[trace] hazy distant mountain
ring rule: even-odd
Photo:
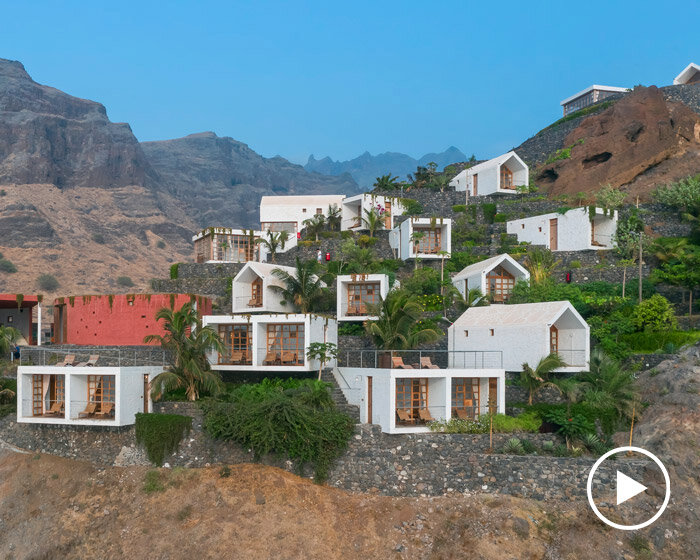
[[[452,145],[442,153],[429,153],[418,159],[413,158],[405,154],[392,152],[387,152],[374,156],[367,152],[356,158],[346,161],[334,161],[328,157],[316,160],[313,155],[309,156],[305,169],[327,175],[339,175],[348,172],[363,190],[371,188],[377,177],[388,173],[397,176],[401,179],[405,179],[407,174],[415,172],[417,166],[424,166],[430,162],[436,162],[439,170],[452,163],[467,160],[465,154]]]

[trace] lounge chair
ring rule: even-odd
[[[72,366],[76,363],[76,359],[75,355],[66,355],[63,362],[58,363],[55,365],[62,366]]]
[[[241,351],[235,351],[231,353],[231,363],[235,364],[239,364],[243,362],[243,352]]]
[[[456,408],[455,411],[457,417],[464,420],[469,419],[469,417],[465,408]]]
[[[88,418],[96,413],[97,407],[97,403],[91,402],[92,403],[88,403],[84,411],[80,412],[78,416],[80,418]]]
[[[409,424],[413,423],[413,421],[410,415],[408,410],[404,410],[398,409],[396,412],[400,422]]]
[[[419,412],[419,419],[425,422],[432,422],[435,420],[434,419],[431,415],[428,409],[424,409],[420,409]]]
[[[403,358],[401,357],[393,357],[391,358],[392,362],[392,368],[395,369],[413,369],[415,368],[411,365],[403,363]]]
[[[90,355],[88,360],[85,362],[83,362],[75,364],[75,367],[83,367],[88,366],[92,367],[96,366],[97,362],[99,359],[99,355]]]
[[[420,368],[423,369],[440,369],[438,365],[433,364],[430,357],[421,357],[420,360]]]
[[[274,352],[267,352],[265,359],[263,361],[263,365],[274,365],[278,360],[278,356],[279,355]]]
[[[255,298],[251,298],[253,299],[250,299],[247,305],[249,307],[260,307],[262,306],[262,302],[259,300]]]
[[[297,356],[295,353],[291,352],[282,352],[281,357],[281,363],[284,365],[293,365],[295,364],[297,360]]]
[[[111,417],[112,412],[114,408],[114,403],[108,402],[110,403],[103,403],[101,407],[101,411],[96,413],[95,416],[98,418],[107,418]]]
[[[61,412],[64,405],[64,401],[56,401],[47,412],[44,413],[44,416],[57,416],[61,415]]]

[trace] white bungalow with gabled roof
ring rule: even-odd
[[[502,254],[473,264],[466,267],[452,278],[452,283],[463,297],[470,290],[477,288],[494,303],[502,303],[508,300],[517,281],[529,281],[530,276],[529,272],[508,254]]]
[[[522,364],[527,363],[534,368],[542,358],[552,353],[560,354],[567,366],[554,371],[565,372],[579,372],[588,370],[590,357],[590,338],[588,325],[569,301],[473,307],[466,310],[448,329],[448,347],[450,351],[502,351],[504,370],[514,372],[522,371]]]
[[[282,196],[263,196],[259,205],[261,228],[264,232],[269,230],[274,232],[287,231],[294,238],[304,227],[303,222],[319,214],[327,217],[329,207],[336,206],[340,211],[345,195],[304,195]]]
[[[520,219],[508,221],[506,225],[507,233],[517,235],[518,242],[527,242],[531,244],[544,246],[552,251],[604,250],[615,248],[614,237],[617,228],[618,212],[607,212],[601,208],[595,208],[595,215],[590,215],[592,208],[580,207],[561,212],[557,212]]]
[[[346,198],[342,201],[342,215],[341,230],[357,231],[361,231],[369,229],[362,220],[371,209],[376,209],[383,219],[383,229],[390,230],[396,225],[396,218],[404,213],[404,208],[399,199],[400,198],[364,193]]]
[[[419,258],[424,259],[434,259],[449,258],[451,254],[451,220],[447,218],[418,218],[410,217],[404,221],[390,232],[389,241],[391,248],[395,250],[398,258],[404,260]]]
[[[454,177],[450,183],[458,193],[468,191],[470,196],[475,196],[495,194],[514,194],[518,186],[529,185],[529,169],[522,159],[513,151],[512,151],[464,170]]]
[[[248,262],[232,280],[232,313],[259,312],[289,312],[291,309],[290,305],[285,304],[281,291],[285,286],[285,282],[272,272],[277,268],[292,275],[296,275],[296,268],[269,263]]]
[[[349,275],[338,275],[337,280],[337,321],[358,321],[373,320],[377,317],[370,316],[367,308],[368,304],[373,305],[377,304],[387,296],[389,289],[389,277],[385,274],[353,274]]]

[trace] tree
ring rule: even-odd
[[[441,249],[438,253],[439,257],[440,255],[441,263],[441,276],[440,295],[443,296],[444,294],[444,261],[446,257],[450,255],[450,252],[442,250]]]
[[[693,225],[692,239],[696,243],[700,241],[700,174],[693,177],[689,177],[668,185],[661,187],[654,193],[654,197],[660,202],[668,205],[675,206],[680,212],[681,217]]]
[[[616,232],[614,236],[615,252],[621,257],[620,264],[623,268],[622,297],[625,298],[626,288],[627,268],[635,263],[639,256],[639,245],[641,241],[643,247],[648,241],[643,233],[644,224],[635,208],[631,215],[622,220],[618,220]]]
[[[626,196],[626,194],[618,189],[614,188],[609,184],[604,186],[596,193],[595,197],[597,206],[600,206],[606,212],[613,212],[615,210],[620,208]]]
[[[303,225],[304,225],[308,234],[315,236],[315,240],[318,241],[319,239],[319,233],[324,230],[326,224],[326,220],[324,214],[317,214],[310,218],[303,221]]]
[[[320,362],[320,367],[319,369],[318,380],[321,380],[322,372],[325,364],[332,360],[337,358],[338,352],[338,348],[336,344],[332,343],[323,343],[315,342],[310,344],[307,353],[307,359],[312,360],[317,358]]]
[[[337,204],[331,204],[328,209],[327,223],[331,232],[336,230],[340,231],[341,227],[342,217],[342,212]]]
[[[418,266],[418,250],[420,242],[425,236],[425,232],[417,230],[414,230],[410,237],[410,241],[411,241],[414,247],[414,270],[417,270]]]
[[[273,269],[272,274],[286,283],[284,288],[275,288],[281,291],[285,300],[290,302],[303,313],[308,313],[313,311],[318,302],[322,292],[324,284],[317,274],[320,266],[315,260],[301,261],[297,256],[296,260],[295,271],[291,274],[284,270],[280,269]]]
[[[385,227],[384,215],[386,211],[382,208],[378,207],[373,207],[370,209],[363,210],[362,223],[369,231],[370,237],[374,237],[375,230],[382,229]]]
[[[257,238],[255,242],[266,247],[272,263],[276,263],[276,256],[277,252],[284,249],[289,238],[289,234],[287,231],[273,232],[268,229],[266,233],[268,239],[262,238]]]
[[[444,174],[440,174],[432,178],[431,184],[433,188],[438,189],[442,194],[448,186],[452,179],[448,175]]]
[[[635,327],[640,331],[646,331],[659,332],[669,330],[676,330],[677,324],[673,309],[669,301],[659,294],[654,294],[652,297],[642,302],[636,306],[632,314],[632,321]]]
[[[373,186],[379,190],[390,190],[395,189],[398,185],[398,176],[392,177],[390,173],[376,178],[376,180]]]
[[[687,289],[689,293],[689,316],[692,317],[693,299],[693,292],[700,284],[700,253],[694,252],[689,252],[680,257],[677,263],[666,263],[654,271],[653,278],[657,281],[661,281]]]
[[[546,282],[561,262],[560,260],[556,260],[552,252],[545,248],[536,247],[529,250],[524,261],[524,265],[530,273],[530,279],[533,284],[537,284]]]
[[[164,350],[168,352],[171,358],[171,362],[167,369],[152,379],[151,397],[157,400],[166,392],[184,387],[187,398],[191,401],[197,400],[201,392],[216,394],[222,390],[222,384],[219,375],[210,368],[207,353],[212,350],[219,352],[223,352],[223,344],[217,332],[210,327],[203,327],[200,319],[192,304],[188,302],[178,311],[165,307],[156,312],[156,319],[163,321],[164,335],[151,334],[144,338],[144,343],[158,342]]]
[[[22,336],[20,331],[13,327],[0,325],[0,357],[8,354],[14,350],[16,343]]]
[[[365,330],[378,348],[389,350],[399,350],[412,349],[421,344],[433,342],[439,338],[440,334],[435,328],[422,328],[417,326],[422,314],[422,308],[415,298],[400,290],[394,290],[388,293],[387,297],[376,304],[367,304],[368,314],[378,319],[365,322]]]
[[[528,404],[532,406],[533,394],[545,386],[552,386],[558,388],[556,384],[548,380],[549,376],[553,370],[557,369],[566,365],[563,359],[556,352],[542,358],[538,363],[535,369],[531,368],[527,362],[522,364],[523,370],[520,376],[520,384],[529,391]]]
[[[651,245],[651,250],[656,258],[662,263],[670,263],[681,260],[681,259],[689,248],[689,240],[686,238],[659,238]]]
[[[487,297],[484,296],[479,288],[475,288],[469,289],[463,294],[453,287],[452,293],[456,306],[459,311],[465,311],[470,308],[489,305],[489,301]]]

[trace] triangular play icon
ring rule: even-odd
[[[618,470],[617,473],[617,506],[647,489],[647,487],[637,482],[628,476]]]

